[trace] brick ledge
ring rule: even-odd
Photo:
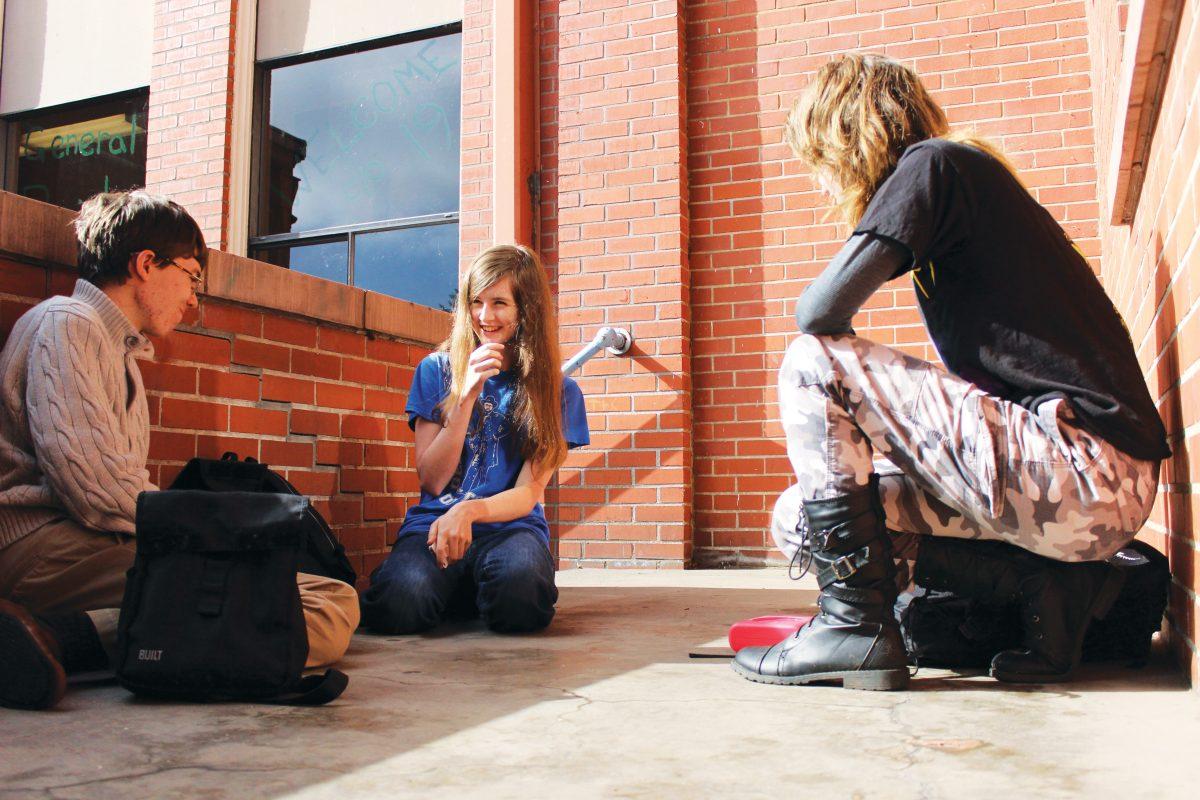
[[[432,345],[438,343],[448,335],[452,323],[448,313],[377,293],[292,271],[259,261],[217,250],[211,250],[203,294],[208,297],[296,315],[320,321]],[[77,247],[70,225],[75,212],[8,192],[0,192],[0,254],[22,261],[68,270],[76,261]]]

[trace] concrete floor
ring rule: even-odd
[[[799,610],[813,602],[813,591],[793,588],[780,571],[676,572],[581,571],[561,573],[559,615],[547,633],[523,637],[497,637],[472,624],[421,638],[358,636],[342,666],[352,677],[346,695],[328,707],[311,709],[248,705],[197,706],[139,701],[112,684],[74,688],[54,712],[0,712],[0,797],[105,798],[609,797],[834,798],[1195,798],[1195,755],[1200,736],[1200,695],[1189,690],[1161,657],[1147,669],[1086,668],[1080,680],[1065,686],[1016,688],[984,678],[923,669],[906,693],[855,692],[829,687],[777,687],[751,683],[733,675],[726,660],[688,658],[691,649],[722,644],[729,623],[750,616]]]

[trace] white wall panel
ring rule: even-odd
[[[261,61],[326,49],[461,21],[463,13],[463,0],[258,0],[257,58]]]
[[[2,62],[0,69],[0,114],[31,110],[142,87],[149,86],[152,49],[153,0],[5,0],[4,7]]]

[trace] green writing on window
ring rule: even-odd
[[[48,157],[61,159],[73,156],[89,157],[105,153],[112,155],[136,155],[138,134],[142,132],[138,125],[138,114],[133,113],[127,123],[122,119],[123,131],[117,132],[103,128],[78,132],[61,132],[41,130],[30,130],[25,132],[20,145],[20,158],[41,161]]]
[[[17,120],[17,190],[20,194],[67,208],[78,208],[82,201],[98,192],[133,188],[145,183],[147,97],[144,93],[135,96],[92,103],[62,110],[41,112]]]

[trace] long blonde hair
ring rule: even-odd
[[[450,393],[441,403],[443,418],[461,399],[465,387],[469,356],[480,344],[472,325],[472,303],[486,289],[505,276],[510,277],[518,318],[517,332],[506,346],[513,349],[512,369],[516,372],[513,418],[523,435],[522,458],[556,468],[565,458],[567,447],[563,433],[561,413],[562,391],[561,360],[549,283],[538,254],[521,245],[494,245],[476,257],[460,281],[454,310],[452,332],[439,348],[449,354],[451,377]]]
[[[837,208],[843,218],[852,226],[861,219],[873,195],[894,169],[905,149],[912,144],[937,136],[970,145],[993,155],[1016,177],[1016,171],[996,146],[970,132],[951,132],[942,108],[928,93],[915,71],[879,54],[844,54],[823,65],[790,111],[785,124],[785,139],[795,154],[817,174],[835,183]]]

